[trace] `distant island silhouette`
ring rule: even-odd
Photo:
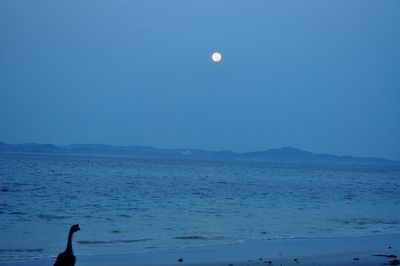
[[[74,144],[61,146],[50,144],[24,143],[22,144],[8,144],[0,141],[0,153],[32,153],[68,155],[94,155],[123,156],[139,158],[160,158],[183,159],[240,160],[246,160],[286,163],[335,164],[375,165],[393,165],[400,166],[400,162],[381,158],[368,158],[315,153],[291,147],[284,147],[276,149],[270,149],[259,151],[240,153],[232,151],[213,151],[198,149],[162,149],[145,146],[116,146],[100,144]]]

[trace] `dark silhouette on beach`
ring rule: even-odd
[[[72,238],[74,233],[80,230],[79,225],[80,224],[76,224],[72,226],[71,226],[68,237],[68,240],[66,250],[62,253],[59,254],[55,263],[54,266],[74,266],[76,261],[76,258],[73,253],[72,244]]]

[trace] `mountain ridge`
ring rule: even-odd
[[[382,158],[343,156],[339,155],[315,153],[291,147],[285,147],[249,152],[240,153],[229,150],[214,151],[199,149],[164,149],[147,146],[118,146],[94,143],[92,144],[78,144],[60,145],[31,143],[13,144],[9,144],[0,141],[0,153],[41,153],[75,155],[101,155],[124,156],[142,158],[168,158],[191,159],[222,159],[261,161],[272,162],[303,163],[332,164],[351,164],[382,165],[400,165],[399,161],[390,160]]]

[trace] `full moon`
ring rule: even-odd
[[[221,53],[217,52],[215,52],[211,55],[213,56],[211,57],[213,61],[217,63],[221,61],[222,57]]]

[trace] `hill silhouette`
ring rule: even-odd
[[[291,147],[284,147],[276,149],[270,149],[259,151],[240,153],[232,151],[213,151],[198,149],[162,149],[146,146],[116,146],[100,144],[75,144],[60,146],[49,144],[26,143],[20,144],[8,144],[0,141],[0,153],[32,153],[76,155],[98,155],[125,156],[141,158],[166,158],[189,159],[214,159],[237,160],[251,160],[271,162],[296,163],[338,164],[386,165],[400,165],[400,162],[381,158],[367,158],[314,153]]]

